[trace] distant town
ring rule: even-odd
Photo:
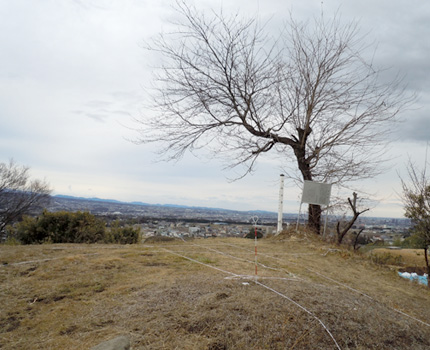
[[[130,203],[96,198],[86,198],[58,195],[52,197],[52,201],[47,209],[51,211],[87,211],[108,221],[118,220],[131,225],[140,227],[143,237],[156,236],[154,235],[183,238],[190,237],[242,237],[249,233],[253,226],[252,217],[258,217],[257,227],[263,235],[276,233],[277,221],[277,213],[265,211],[238,211],[216,208],[192,207],[168,204],[164,205],[159,205],[137,202]],[[363,229],[362,235],[370,242],[379,241],[390,244],[408,235],[411,220],[404,218],[394,218],[360,217],[353,228],[357,231]],[[297,224],[297,214],[284,214],[283,219],[284,228]],[[328,216],[327,226],[334,226],[339,218]],[[302,215],[300,222],[306,219]]]

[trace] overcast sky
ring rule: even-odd
[[[45,178],[51,185],[55,194],[116,199],[120,200],[216,207],[241,210],[259,209],[277,211],[278,185],[281,164],[277,161],[261,159],[254,174],[236,182],[227,181],[233,174],[222,170],[222,163],[188,155],[177,163],[157,162],[154,146],[136,145],[128,140],[138,137],[133,128],[133,118],[138,118],[145,113],[143,109],[148,98],[145,88],[149,86],[154,57],[142,48],[142,42],[169,27],[169,21],[174,15],[172,0],[0,0],[0,163],[12,158],[18,163],[30,166],[34,178]],[[344,21],[359,19],[362,32],[368,34],[368,43],[377,45],[376,62],[390,68],[390,74],[404,74],[409,91],[417,91],[419,97],[413,109],[402,114],[403,123],[399,125],[390,153],[392,160],[386,173],[372,180],[359,184],[362,189],[374,194],[379,203],[366,215],[374,216],[402,217],[403,211],[399,198],[400,182],[397,173],[405,174],[405,165],[408,155],[418,163],[424,162],[426,145],[430,138],[430,2],[421,0],[370,0],[352,1],[330,0],[319,1],[303,0],[247,0],[213,1],[194,0],[194,4],[203,11],[212,8],[258,16],[263,20],[271,17],[274,24],[287,20],[290,9],[296,18],[306,19],[319,14],[322,8],[327,17],[338,11]],[[300,191],[293,183],[286,182],[284,212],[298,212]]]

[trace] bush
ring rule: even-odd
[[[41,215],[35,218],[26,216],[20,223],[16,225],[16,230],[15,235],[23,244],[46,243],[44,242],[55,243],[89,243],[104,242],[106,238],[104,222],[88,212],[70,212],[62,211],[53,213],[45,210]]]
[[[14,246],[19,245],[22,243],[14,237],[12,236],[8,236],[4,242],[2,243],[5,245]]]
[[[253,239],[255,239],[255,228],[250,228],[250,229],[248,233],[244,235],[244,238]],[[259,239],[263,238],[263,233],[261,228],[257,228],[257,239]]]
[[[121,227],[118,219],[111,224],[109,235],[108,233],[107,238],[107,242],[110,243],[129,244],[138,243],[140,239],[140,228],[136,229],[130,226]]]

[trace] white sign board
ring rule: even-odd
[[[304,203],[319,205],[323,205],[328,206],[330,201],[331,189],[332,184],[314,182],[305,180],[304,185],[301,202]]]

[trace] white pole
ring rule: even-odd
[[[255,237],[255,279],[257,282],[257,237],[257,226],[258,218],[257,216],[253,216],[252,219],[254,227]]]
[[[297,218],[296,231],[297,233],[298,229],[299,223],[301,211],[302,202],[300,202],[299,211]]]
[[[324,227],[323,236],[325,239],[326,232],[327,222],[328,214],[329,206],[327,206],[326,211],[325,222]]]
[[[284,182],[284,176],[282,173],[280,176],[280,182],[279,197],[278,214],[277,233],[275,234],[279,234],[282,230],[283,208],[283,202]]]

